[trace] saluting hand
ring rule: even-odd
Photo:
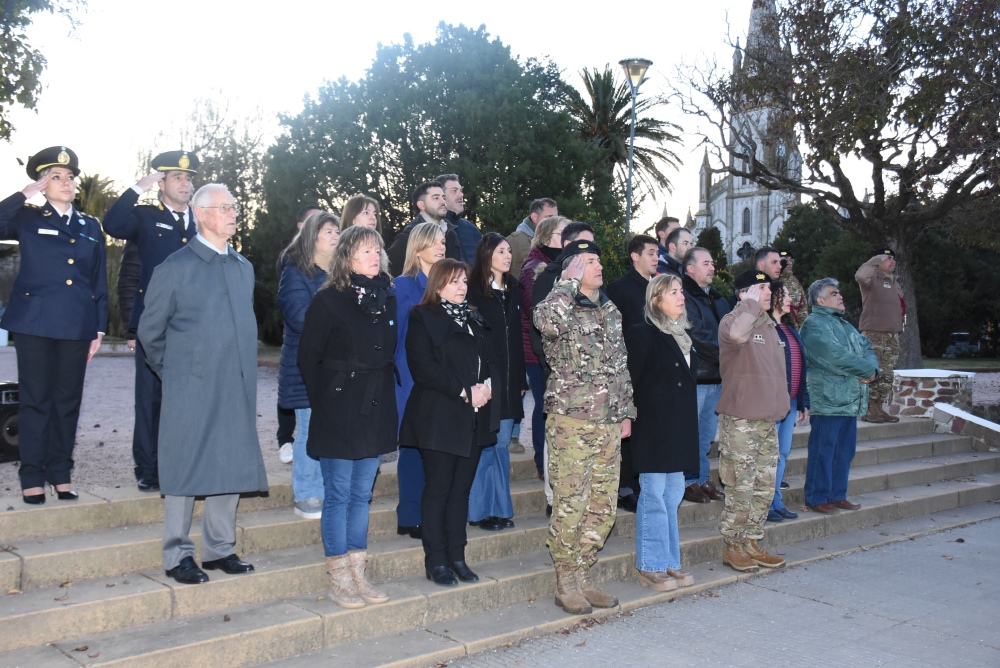
[[[570,279],[580,279],[583,277],[585,269],[585,259],[580,255],[575,255],[570,261],[570,262],[562,272],[561,277],[563,280]]]
[[[165,172],[156,171],[144,177],[138,181],[136,185],[144,192],[149,190],[153,185],[164,180],[166,175]]]
[[[26,186],[21,192],[25,195],[26,199],[30,199],[35,195],[43,191],[49,182],[49,174],[46,175]]]

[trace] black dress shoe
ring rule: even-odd
[[[159,486],[158,477],[154,476],[143,476],[137,481],[137,486],[140,491],[148,492],[159,491],[160,487]]]
[[[37,505],[40,504],[44,504],[46,499],[44,492],[40,494],[26,495],[22,495],[23,502],[27,504]]]
[[[624,510],[633,513],[637,513],[638,501],[638,496],[634,493],[630,493],[629,495],[618,497],[617,505],[618,509]]]
[[[783,480],[780,484],[780,489],[788,489],[790,488],[790,484],[784,481]]]
[[[397,525],[397,535],[407,535],[414,539],[421,540],[422,536],[421,525],[407,526]]]
[[[786,508],[779,508],[772,511],[783,517],[785,519],[795,519],[799,517],[799,515],[793,511],[789,510]]]
[[[74,501],[79,499],[77,492],[73,491],[62,491],[56,490],[57,498],[60,500],[65,500]]]
[[[231,554],[223,558],[210,561],[203,561],[202,567],[207,570],[214,570],[218,569],[228,574],[241,574],[251,572],[255,570],[253,565],[243,561],[235,554]]]
[[[447,566],[426,567],[426,575],[428,579],[439,585],[446,586],[457,586],[458,582],[455,576]]]
[[[479,581],[479,577],[468,567],[465,561],[456,561],[450,563],[450,568],[461,581],[466,582],[475,582]]]
[[[471,524],[478,527],[483,530],[490,531],[498,531],[504,528],[499,518],[490,516],[478,522],[470,523]]]
[[[515,525],[511,518],[497,518],[497,522],[498,521],[502,529],[513,528],[515,527]]]
[[[768,522],[782,522],[785,518],[776,511],[772,509],[773,510],[769,510],[766,520]]]
[[[200,584],[209,581],[208,575],[198,568],[193,558],[189,556],[183,558],[176,567],[165,571],[167,575],[182,584]]]

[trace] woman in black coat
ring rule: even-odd
[[[478,576],[465,564],[466,522],[470,490],[483,446],[495,443],[500,414],[491,408],[492,388],[498,385],[491,362],[491,348],[481,316],[469,308],[466,299],[469,267],[458,260],[444,259],[433,265],[429,273],[424,297],[411,312],[406,342],[407,358],[415,385],[407,401],[399,438],[400,445],[420,448],[425,475],[421,514],[422,534],[427,578],[441,585],[457,585],[456,575],[464,582],[478,581]]]
[[[684,494],[684,471],[698,468],[697,360],[689,334],[681,278],[665,274],[652,278],[646,292],[645,322],[630,327],[625,337],[637,416],[633,423],[631,440],[634,471],[638,472],[641,488],[636,516],[636,565],[639,583],[659,591],[666,591],[693,584],[693,576],[680,570],[680,546],[677,511]]]
[[[495,375],[499,382],[493,389],[492,409],[499,412],[500,425],[496,444],[483,449],[471,491],[468,512],[469,523],[490,532],[513,527],[513,509],[510,491],[510,455],[508,449],[515,421],[524,417],[522,398],[527,387],[522,339],[519,284],[510,273],[512,259],[511,246],[501,234],[487,233],[478,244],[475,263],[472,269],[468,295],[470,305],[478,310],[489,326],[488,333],[492,345]]]
[[[308,456],[319,459],[325,491],[321,524],[327,567],[331,577],[331,599],[340,607],[353,608],[389,600],[387,595],[373,588],[365,578],[369,505],[381,455],[395,450],[397,414],[394,396],[394,355],[396,343],[396,298],[392,292],[387,259],[379,234],[372,228],[354,225],[344,232],[334,253],[327,284],[315,295],[306,313],[298,349],[298,364],[312,410],[307,445]]]

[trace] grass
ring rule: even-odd
[[[1000,372],[1000,359],[994,358],[923,358],[923,367],[950,370],[978,372]]]

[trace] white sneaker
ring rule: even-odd
[[[295,502],[294,513],[299,516],[306,519],[320,519],[322,514],[323,499],[314,498],[312,499],[307,499]]]
[[[280,462],[287,464],[293,462],[293,444],[289,442],[280,445],[278,454]]]

